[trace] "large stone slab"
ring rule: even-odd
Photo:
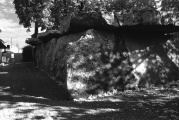
[[[106,91],[114,89],[123,89],[125,84],[130,80],[134,79],[131,73],[132,70],[129,61],[125,46],[121,38],[117,35],[111,32],[100,31],[91,29],[84,32],[80,32],[82,33],[68,35],[61,37],[58,39],[53,39],[46,43],[40,44],[37,48],[37,52],[36,56],[37,60],[37,64],[40,68],[44,70],[55,80],[59,81],[59,84],[62,84],[67,87],[69,91],[70,91],[74,94],[75,92],[80,93],[92,93],[90,94],[96,93],[102,90]]]
[[[178,31],[179,31],[179,27],[171,25],[162,25],[158,23],[154,16],[155,16],[154,13],[149,12],[151,11],[146,11],[149,15],[149,17],[153,17],[150,19],[148,18],[144,11],[141,14],[141,15],[146,17],[140,19],[143,19],[143,22],[138,22],[134,24],[129,22],[129,21],[132,21],[127,19],[128,20],[123,19],[126,18],[132,19],[130,14],[125,14],[129,17],[125,17],[123,18],[122,15],[116,13],[110,12],[100,12],[82,13],[72,14],[60,19],[58,29],[54,30],[47,30],[46,32],[38,34],[38,39],[44,42],[45,42],[53,38],[58,38],[64,35],[72,34],[81,32],[85,31],[89,29],[93,29],[107,31],[115,32],[117,31],[121,33],[125,33],[125,34],[130,32],[141,33],[145,32],[144,33],[150,32],[153,33],[162,33],[162,34],[175,32]],[[150,22],[149,20],[151,20],[151,24]],[[134,18],[137,19],[138,17]]]
[[[133,67],[133,73],[138,80],[139,82],[139,86],[146,87],[150,87],[152,84],[153,86],[160,85],[158,86],[166,85],[171,82],[179,80],[179,60],[178,62],[179,54],[179,48],[178,44],[179,42],[178,38],[178,34],[173,34],[169,39],[167,36],[163,35],[152,35],[148,34],[144,35],[140,34],[142,35],[128,35],[124,36],[125,42],[129,52],[129,56],[131,63]]]
[[[116,34],[102,31],[91,30],[87,30],[84,35],[77,41],[69,43],[67,50],[67,75],[67,81],[68,89],[74,91],[92,93],[96,93],[100,91],[101,90],[108,91],[114,89],[123,89],[123,85],[129,81],[129,79],[134,79],[131,73],[132,70],[126,53],[126,49],[124,44],[121,38],[118,36]]]
[[[37,38],[27,38],[25,42],[28,44],[33,45],[31,46],[36,46],[42,42]]]

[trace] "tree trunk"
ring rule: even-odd
[[[32,34],[32,38],[37,38],[38,32],[38,22],[35,22],[35,30],[33,36]]]

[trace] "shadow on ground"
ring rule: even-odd
[[[0,118],[2,119],[6,118],[18,119],[48,119],[46,120],[52,119],[56,120],[63,119],[69,120],[71,119],[76,120],[74,119],[81,120],[102,120],[106,119],[121,120],[169,120],[167,119],[177,120],[179,116],[179,110],[178,112],[179,102],[179,97],[170,96],[158,95],[160,96],[154,95],[155,96],[145,94],[141,94],[121,93],[114,96],[110,96],[98,99],[100,101],[94,100],[85,100],[73,102],[72,101],[66,102],[68,101],[58,101],[47,99],[29,96],[21,95],[22,96],[14,95],[1,95],[0,100]],[[4,118],[3,117],[3,112],[4,114]]]
[[[98,96],[94,98],[91,97],[82,99],[82,98],[77,99],[74,101],[62,101],[63,94],[60,88],[55,87],[59,87],[43,73],[35,69],[33,69],[32,64],[19,64],[18,69],[12,65],[6,67],[1,69],[0,72],[0,119],[5,120],[10,120],[8,119],[17,120],[21,120],[25,119],[28,120],[35,119],[58,120],[62,119],[67,120],[73,119],[74,120],[106,120],[110,119],[115,120],[170,120],[168,119],[177,120],[179,117],[179,113],[178,109],[179,105],[179,89],[158,89],[158,88],[147,90],[147,89],[134,92],[129,91],[122,93],[122,92],[104,96]],[[19,74],[19,68],[21,73],[25,72],[23,75]]]
[[[3,91],[8,92],[14,94],[25,95],[29,95],[39,97],[44,97],[50,99],[62,100],[66,100],[67,95],[67,91],[63,88],[63,86],[58,85],[56,82],[51,79],[44,73],[34,68],[32,63],[21,63],[17,64],[12,64],[5,66],[1,69],[0,80],[0,85],[1,87],[5,87]]]

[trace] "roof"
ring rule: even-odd
[[[7,47],[3,44],[3,40],[0,39],[0,49],[3,49]]]
[[[5,51],[5,53],[13,53],[15,52],[9,51]]]

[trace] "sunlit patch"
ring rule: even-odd
[[[156,55],[156,60],[162,62],[161,58],[159,57],[161,56]]]
[[[179,55],[178,55],[174,53],[170,53],[169,51],[168,55],[170,59],[174,62],[177,67],[179,67]]]
[[[4,107],[0,109],[0,119],[2,120],[19,119],[25,119],[29,120],[34,118],[38,116],[40,116],[46,119],[47,120],[52,120],[53,115],[54,116],[57,116],[57,112],[52,109],[53,108],[45,107],[42,108],[37,106],[39,105],[35,103],[20,102],[15,103],[17,104],[7,104],[9,103],[0,104],[1,105]]]
[[[7,72],[0,72],[0,75],[7,74],[9,73]]]
[[[109,63],[105,65],[104,64],[103,69],[107,68],[108,69],[110,69],[112,67],[110,63]]]
[[[138,57],[141,57],[143,55],[139,54],[138,53]]]
[[[179,59],[178,50],[179,52],[178,43],[178,36],[176,33],[177,36],[175,36],[174,40],[169,40],[166,42],[167,43],[162,46],[169,52],[167,54],[168,56],[177,67],[179,67]]]
[[[0,86],[0,96],[9,96],[13,94],[9,92],[5,92],[3,91],[10,88],[11,87],[6,87]]]
[[[9,66],[9,64],[1,63],[0,66],[2,65],[3,66]]]
[[[9,87],[0,86],[0,91],[1,91],[11,88]]]
[[[94,71],[86,72],[83,70],[74,70],[73,73],[73,75],[77,76],[81,76],[86,77],[92,76],[96,73]]]
[[[102,109],[99,108],[95,110],[93,109],[89,109],[84,113],[96,115],[99,114],[103,113],[112,112],[120,111],[120,109],[112,109],[108,108]]]
[[[86,70],[84,69],[75,70],[71,69],[66,70],[68,71],[68,76],[67,85],[69,90],[73,89],[76,90],[84,90],[87,86],[83,81],[82,79],[89,78],[89,77],[94,75],[95,73],[95,71],[86,72]],[[78,76],[75,78],[74,80],[74,76]]]
[[[9,92],[0,92],[0,96],[8,96],[13,94]]]
[[[132,66],[135,67],[134,69],[134,73],[135,72],[142,74],[146,73],[147,69],[147,63],[145,62],[143,62],[137,66]]]
[[[41,96],[37,97],[28,95],[13,95],[13,97],[21,97],[34,98],[38,100],[48,100],[50,99],[43,97],[39,97]]]
[[[141,63],[142,61],[142,59],[140,59],[139,58],[138,63]]]
[[[13,104],[6,102],[0,104],[1,105],[0,112],[0,118],[1,120],[18,119],[28,119],[26,120],[34,119],[38,119],[53,120],[54,118],[63,119],[67,119],[64,115],[69,116],[67,115],[72,115],[69,117],[74,118],[79,118],[86,115],[94,115],[111,112],[116,112],[121,110],[119,109],[107,108],[89,109],[74,107],[56,106],[50,106],[36,103],[18,102]],[[76,114],[73,112],[76,111]]]
[[[73,89],[74,90],[82,90],[86,88],[86,84],[84,84],[84,83],[80,81],[74,82],[67,81],[67,85],[69,90]]]

